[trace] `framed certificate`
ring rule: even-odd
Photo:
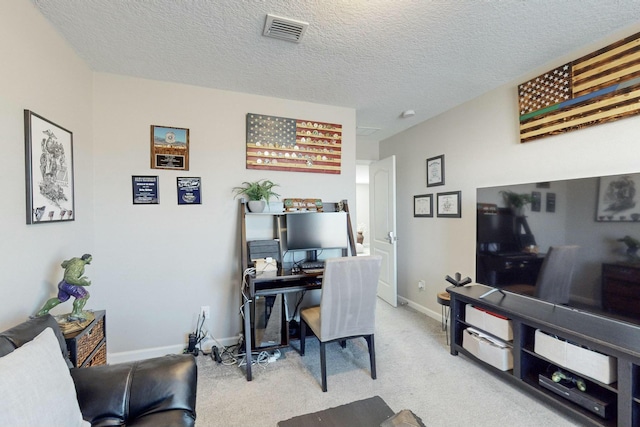
[[[414,217],[433,217],[433,194],[414,195]]]

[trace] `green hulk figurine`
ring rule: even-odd
[[[65,270],[63,278],[58,285],[58,293],[57,297],[49,299],[35,316],[42,316],[48,313],[54,307],[63,302],[66,302],[72,295],[75,299],[73,305],[73,310],[69,317],[69,320],[85,320],[87,315],[83,313],[83,308],[90,296],[89,292],[84,288],[91,285],[91,281],[87,277],[83,276],[84,272],[84,267],[92,261],[92,256],[88,253],[79,258],[75,257],[64,261],[60,264]]]

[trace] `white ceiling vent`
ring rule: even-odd
[[[291,19],[277,16],[271,14],[267,14],[263,35],[269,37],[295,42],[299,42],[304,34],[309,24],[308,23]]]
[[[364,127],[357,127],[356,130],[356,135],[359,136],[369,136],[380,130],[380,128]]]

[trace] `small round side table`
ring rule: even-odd
[[[447,331],[446,336],[446,341],[447,345],[449,344],[448,327],[448,322],[450,311],[450,296],[448,292],[444,291],[437,294],[437,301],[441,306],[441,314],[442,330]]]

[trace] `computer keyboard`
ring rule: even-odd
[[[305,261],[301,263],[300,262],[299,266],[302,270],[319,269],[323,269],[324,267],[324,261]]]

